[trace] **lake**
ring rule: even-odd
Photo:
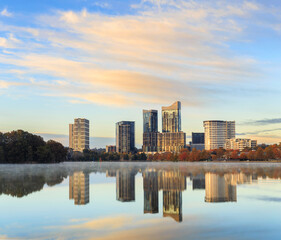
[[[54,165],[0,165],[0,239],[97,239],[102,240],[127,239],[280,239],[281,233],[281,164],[277,163],[169,163],[165,162],[149,163],[65,163]]]

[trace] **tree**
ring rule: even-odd
[[[256,152],[255,156],[255,160],[265,160],[264,152],[262,148],[260,147],[259,147]]]
[[[3,146],[0,146],[0,163],[5,163],[5,158]]]
[[[208,151],[204,150],[200,153],[200,160],[207,160],[211,159],[211,155]]]
[[[0,162],[5,163],[29,163],[34,162],[43,163],[47,163],[63,161],[65,160],[67,152],[61,144],[54,141],[45,142],[42,137],[35,135],[29,133],[22,130],[18,130],[3,134],[2,132],[0,135]]]
[[[239,159],[238,152],[238,150],[235,150],[231,152],[230,159],[235,160]]]
[[[267,160],[274,159],[275,158],[272,146],[268,146],[270,147],[266,147],[265,150],[265,159]]]
[[[189,159],[189,153],[188,149],[182,149],[180,152],[179,156],[179,160],[182,161],[188,161]]]
[[[247,160],[247,154],[245,153],[241,153],[239,157],[241,161],[242,160]]]
[[[247,156],[248,159],[251,160],[255,160],[255,159],[256,155],[255,157],[256,153],[255,151],[250,151]]]

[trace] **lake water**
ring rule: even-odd
[[[281,164],[275,163],[174,163],[162,163],[66,163],[55,165],[0,165],[0,239],[101,239],[105,240],[126,239],[264,239],[281,239]]]

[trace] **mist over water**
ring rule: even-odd
[[[49,165],[0,165],[0,204],[1,208],[0,229],[0,239],[279,239],[281,223],[281,164],[277,163],[154,163],[111,163],[68,163]]]

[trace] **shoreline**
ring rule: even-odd
[[[58,164],[71,163],[117,163],[221,163],[225,164],[230,163],[281,163],[281,159],[276,160],[260,161],[254,160],[256,161],[245,160],[247,161],[239,160],[223,160],[203,161],[140,161],[125,161],[127,160],[121,161],[65,161],[54,163],[38,163],[34,162],[24,163],[0,163],[0,167],[2,165],[45,165],[49,164],[54,165]]]

